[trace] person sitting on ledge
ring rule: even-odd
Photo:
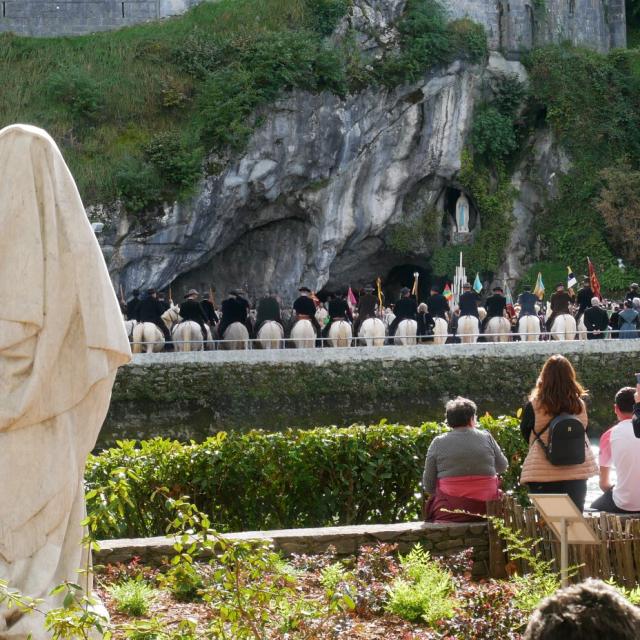
[[[541,602],[533,613],[522,640],[592,640],[598,638],[602,640],[637,640],[640,627],[640,610],[624,598],[617,590],[601,581],[590,578],[581,583],[561,589]]]
[[[422,482],[425,495],[430,494],[424,509],[425,521],[436,521],[463,522],[482,519],[481,515],[486,514],[486,501],[498,499],[500,494],[498,474],[504,473],[508,466],[508,461],[490,433],[477,428],[476,417],[477,405],[469,399],[458,397],[446,403],[446,421],[451,430],[433,439],[427,453]],[[457,510],[466,513],[451,513]]]
[[[591,508],[607,512],[619,513],[640,512],[640,467],[637,462],[640,458],[640,439],[635,437],[632,423],[635,388],[626,387],[619,390],[615,397],[614,410],[619,422],[601,436],[599,451],[600,477],[600,487],[604,494],[591,503]],[[615,486],[611,478],[611,466],[616,469],[616,481]]]

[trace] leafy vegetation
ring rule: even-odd
[[[118,611],[135,617],[146,616],[149,612],[151,600],[154,594],[154,590],[144,581],[133,579],[129,579],[113,585],[109,588],[109,592],[114,600],[116,607]]]
[[[616,258],[622,255],[629,241],[629,227],[619,223],[630,222],[633,217],[633,175],[626,175],[640,167],[640,50],[614,51],[607,56],[586,50],[558,46],[543,48],[532,52],[527,61],[531,77],[532,111],[545,119],[572,160],[573,166],[567,175],[557,179],[557,197],[550,202],[537,221],[537,230],[543,240],[544,259],[566,266],[584,265],[588,255],[594,263],[604,290],[620,290],[632,279],[637,279],[639,263],[630,254],[626,274],[618,270]]]
[[[389,598],[387,606],[389,611],[412,622],[423,621],[430,626],[440,620],[452,617],[454,613],[454,583],[450,573],[432,560],[430,554],[422,549],[421,545],[416,545],[409,554],[401,558],[400,563],[401,572],[389,587]]]
[[[187,496],[211,519],[212,525],[219,531],[250,530],[374,522],[391,522],[414,519],[420,511],[419,487],[427,449],[432,439],[447,429],[442,424],[426,423],[419,427],[383,424],[340,429],[334,427],[274,433],[254,431],[248,433],[222,432],[200,444],[184,444],[159,438],[139,443],[126,441],[89,459],[86,474],[88,512],[98,530],[92,532],[98,539],[162,535],[174,516],[174,505],[166,496]],[[512,464],[503,481],[506,488],[515,488],[525,448],[514,417],[494,419],[486,415],[480,422],[494,435]]]
[[[350,0],[224,0],[199,5],[182,17],[101,34],[72,38],[33,39],[0,34],[0,71],[4,85],[0,97],[0,127],[18,121],[44,126],[60,142],[86,203],[109,203],[120,197],[129,213],[153,210],[161,201],[188,196],[203,170],[204,159],[213,152],[223,158],[242,149],[260,117],[259,111],[284,91],[296,88],[314,92],[329,91],[342,95],[376,82],[390,87],[415,80],[429,68],[457,58],[480,59],[486,52],[486,39],[482,28],[466,20],[447,25],[443,10],[435,0],[410,0],[399,24],[401,47],[373,65],[354,46],[353,34],[334,40],[327,37],[351,6]]]

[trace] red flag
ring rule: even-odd
[[[505,283],[505,288],[506,308],[507,312],[512,319],[516,315],[515,311],[512,294],[508,284]]]
[[[588,270],[589,274],[590,286],[595,296],[602,300],[599,280],[598,280],[593,263],[591,262],[590,258],[587,258],[588,262]]]
[[[352,313],[356,309],[357,305],[357,301],[355,296],[350,286],[348,289],[347,298],[347,302],[350,309]]]

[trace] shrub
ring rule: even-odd
[[[513,152],[517,146],[513,123],[510,117],[502,114],[494,106],[489,106],[475,115],[471,135],[474,151],[492,161],[501,160]]]
[[[89,515],[100,515],[95,534],[98,538],[162,535],[173,518],[173,512],[166,500],[166,492],[175,497],[186,496],[210,516],[213,528],[221,531],[300,527],[414,520],[420,513],[420,482],[427,449],[432,439],[447,429],[442,424],[426,423],[419,427],[385,424],[376,425],[275,432],[222,432],[201,443],[184,444],[159,438],[142,442],[126,441],[89,459],[86,474]],[[494,435],[511,464],[503,483],[506,489],[515,488],[526,446],[519,433],[516,419],[482,417],[480,423]]]
[[[430,554],[416,544],[409,554],[401,558],[401,574],[389,585],[389,599],[387,605],[387,610],[412,622],[423,620],[431,626],[441,619],[450,618],[454,612],[455,601],[453,595],[455,589],[451,574],[437,562],[431,559]]]
[[[98,117],[104,107],[104,98],[99,83],[87,72],[81,68],[65,68],[53,74],[50,78],[45,89],[53,100],[66,107],[72,116],[77,119],[90,121]]]
[[[188,188],[201,175],[200,160],[203,151],[197,148],[188,148],[186,143],[177,132],[167,131],[156,134],[146,145],[144,149],[145,156],[148,161],[156,170],[165,183],[182,188]]]
[[[129,213],[139,213],[155,205],[161,200],[162,182],[156,169],[138,158],[130,157],[125,157],[116,173],[116,180],[118,195]]]
[[[150,602],[153,597],[155,592],[146,582],[140,580],[130,579],[107,588],[113,600],[114,599],[117,611],[136,617],[148,615],[150,608]]]

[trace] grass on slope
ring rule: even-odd
[[[164,200],[187,195],[202,171],[204,158],[212,151],[221,154],[207,170],[221,169],[228,153],[242,149],[255,122],[252,118],[256,108],[272,101],[281,91],[295,87],[313,91],[327,90],[340,94],[373,81],[390,86],[415,79],[430,66],[458,57],[478,58],[487,50],[482,29],[463,20],[450,27],[435,0],[409,0],[401,28],[403,49],[373,67],[361,59],[350,35],[337,43],[327,38],[350,5],[350,0],[221,0],[197,6],[182,17],[84,37],[39,39],[0,35],[0,127],[19,121],[44,127],[60,142],[86,203],[108,203],[120,196],[130,212],[148,211]]]

